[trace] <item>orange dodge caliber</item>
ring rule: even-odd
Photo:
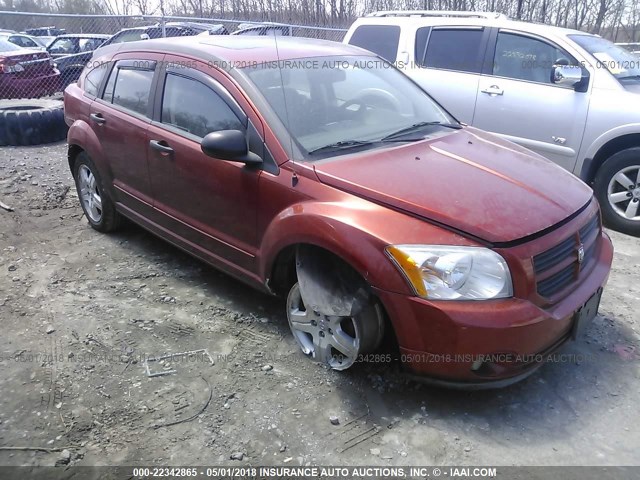
[[[546,356],[577,335],[595,317],[614,254],[610,240],[601,227],[599,208],[589,187],[551,162],[503,139],[461,124],[409,78],[381,58],[356,47],[330,42],[298,38],[210,36],[152,40],[114,45],[99,50],[78,81],[65,91],[65,117],[70,128],[68,158],[85,215],[93,228],[104,233],[118,228],[123,216],[217,268],[261,290],[283,296],[291,332],[304,355],[339,371],[384,355],[372,355],[385,339],[397,343],[397,355],[406,370],[438,384],[470,388],[497,387],[523,379],[543,363]]]

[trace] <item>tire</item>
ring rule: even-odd
[[[107,194],[100,176],[99,172],[90,158],[85,152],[81,152],[76,158],[73,169],[73,174],[80,203],[84,213],[92,228],[103,233],[113,232],[120,228],[122,221],[121,215],[116,211],[114,203]]]
[[[332,317],[324,315],[320,312],[315,312],[305,306],[298,283],[295,283],[291,288],[287,298],[287,316],[294,339],[305,355],[320,363],[324,363],[334,370],[346,370],[359,361],[362,355],[375,351],[382,341],[384,330],[384,313],[379,303],[374,299],[357,314],[353,317]]]
[[[37,145],[45,143],[51,143],[66,139],[68,128],[64,119],[63,102],[58,100],[38,99],[24,100],[0,100],[0,146],[20,146]]]
[[[601,207],[604,224],[611,229],[634,236],[640,236],[640,148],[636,147],[621,151],[611,156],[598,170],[594,183],[594,190]]]

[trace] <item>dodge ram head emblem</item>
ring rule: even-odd
[[[580,245],[578,247],[577,254],[577,258],[578,264],[582,264],[584,260],[585,253],[584,248],[584,246],[581,242]]]

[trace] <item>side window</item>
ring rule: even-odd
[[[79,51],[81,52],[85,52],[92,51],[99,47],[103,41],[104,40],[98,39],[80,39],[79,42]]]
[[[431,33],[424,58],[423,66],[430,68],[443,69],[474,73],[480,73],[482,66],[482,53],[480,50],[482,42],[483,29],[457,29],[434,29]]]
[[[101,62],[99,66],[90,71],[85,77],[83,85],[84,90],[87,94],[95,97],[98,96],[99,88],[104,76],[108,69],[109,64]]]
[[[77,46],[75,40],[71,38],[62,38],[64,39],[59,39],[50,45],[49,49],[50,53],[57,54],[72,54],[76,53]]]
[[[201,138],[211,132],[219,130],[234,129],[244,130],[243,125],[227,104],[211,89],[199,81],[169,73],[166,77],[162,103],[161,122]],[[183,92],[189,92],[188,96]]]
[[[391,62],[395,62],[398,48],[400,33],[400,27],[389,25],[362,25],[357,28],[348,43],[361,47],[370,51]]]
[[[114,37],[111,41],[111,43],[120,43],[141,40],[141,35],[145,32],[142,30],[125,30],[127,31],[122,31]]]
[[[561,63],[573,66],[577,62],[566,53],[554,46],[538,39],[510,33],[500,32],[497,38],[493,69],[493,75],[534,82],[551,84],[551,70],[553,65]]]
[[[13,36],[9,38],[11,42],[22,47],[29,48],[37,48],[38,46],[36,43],[27,37],[19,36]]]
[[[106,86],[103,99],[132,111],[143,115],[147,114],[149,102],[150,89],[154,73],[154,70],[147,70],[125,67],[119,67],[116,63],[116,68],[113,69]]]
[[[26,37],[22,37],[23,43],[25,47],[30,48],[39,48],[39,46],[35,41],[31,39]]]

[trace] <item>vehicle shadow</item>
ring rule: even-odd
[[[371,423],[380,425],[411,420],[451,431],[470,432],[478,438],[488,437],[506,446],[525,432],[533,443],[549,442],[548,432],[553,431],[553,438],[562,437],[568,439],[582,431],[591,419],[601,417],[601,413],[624,401],[638,401],[636,370],[639,357],[632,346],[636,343],[634,332],[620,319],[599,315],[584,337],[562,347],[556,362],[546,364],[524,381],[501,389],[477,391],[454,390],[431,386],[405,377],[398,361],[387,364],[363,364],[331,376],[335,390],[360,412],[366,412]],[[113,235],[115,241],[126,245],[135,254],[150,258],[161,268],[179,278],[194,280],[206,293],[242,313],[269,316],[283,338],[290,338],[283,300],[257,291],[203,263],[136,226],[129,224],[123,232]],[[300,352],[300,362],[307,361]]]

